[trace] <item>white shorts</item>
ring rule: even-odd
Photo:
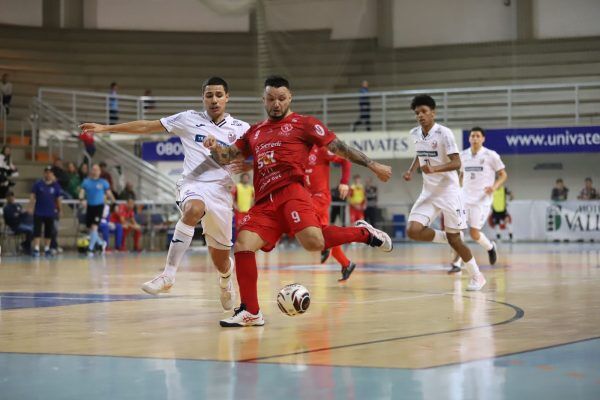
[[[413,206],[410,213],[408,220],[417,222],[425,226],[429,226],[437,217],[441,213],[444,215],[444,227],[454,230],[462,230],[466,228],[465,213],[462,200],[462,193],[458,190],[450,190],[438,193],[432,193],[423,191]]]
[[[486,203],[474,204],[467,204],[465,205],[467,217],[467,225],[472,228],[479,230],[481,230],[485,224],[488,217],[491,211],[491,204],[487,202]]]
[[[183,210],[185,202],[192,199],[201,200],[205,205],[205,214],[201,220],[204,235],[207,237],[207,244],[212,247],[221,248],[225,247],[227,248],[232,247],[233,200],[230,187],[218,182],[201,182],[183,179],[177,182],[177,200],[181,209]]]

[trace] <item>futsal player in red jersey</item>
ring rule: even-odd
[[[222,327],[232,327],[264,325],[264,320],[259,306],[257,292],[257,270],[255,252],[260,249],[267,251],[272,250],[283,233],[291,233],[307,251],[319,251],[352,242],[361,242],[388,252],[392,251],[392,243],[389,236],[364,221],[357,221],[354,227],[322,226],[312,203],[311,196],[304,184],[304,176],[310,150],[313,146],[326,147],[333,153],[368,168],[381,180],[385,182],[391,177],[391,167],[377,163],[358,150],[350,147],[340,140],[316,118],[295,113],[289,109],[292,98],[288,80],[278,76],[271,76],[265,80],[263,100],[268,119],[253,126],[231,146],[221,145],[210,135],[205,138],[204,146],[210,149],[212,156],[221,166],[253,155],[255,204],[241,223],[240,230],[234,246],[238,282],[240,289],[241,304],[232,317],[219,321]]]
[[[305,173],[305,180],[306,186],[311,194],[313,205],[320,221],[323,227],[329,225],[329,210],[332,199],[330,189],[330,163],[336,163],[341,165],[342,172],[338,189],[339,195],[341,199],[345,199],[349,191],[349,181],[351,169],[351,163],[347,160],[332,153],[325,147],[320,147],[315,145],[310,151],[308,158],[308,163]],[[339,281],[346,281],[357,266],[347,258],[343,251],[341,246],[336,246],[330,249],[326,249],[321,252],[321,263],[323,263],[329,258],[330,254],[340,263],[342,277]]]

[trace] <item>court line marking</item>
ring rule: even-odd
[[[507,324],[523,318],[525,313],[523,309],[515,305],[491,299],[485,299],[486,302],[492,302],[512,308],[515,312],[513,316],[506,320],[495,323],[443,331],[423,333],[419,334],[382,339],[367,341],[327,347],[312,349],[301,351],[282,354],[259,357],[237,360],[241,362],[262,362],[269,359],[286,357],[305,354],[336,350],[382,343],[425,337],[444,334],[468,331],[477,329],[493,327]],[[483,300],[476,298],[463,295],[462,297],[472,300]]]

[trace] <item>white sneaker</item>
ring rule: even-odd
[[[255,315],[247,311],[245,305],[241,303],[240,307],[234,310],[234,315],[226,319],[220,321],[220,326],[225,327],[234,327],[257,326],[263,326],[265,322],[261,310]]]
[[[169,291],[173,285],[175,280],[164,274],[160,274],[153,279],[149,281],[144,283],[140,288],[147,293],[154,295],[158,295],[160,293],[164,293]]]
[[[101,246],[101,254],[106,254],[106,250],[108,243],[107,241],[103,241],[103,244]]]
[[[220,295],[220,299],[222,306],[225,311],[228,311],[232,309],[234,304],[235,294],[233,290],[233,284],[232,277],[234,266],[234,262],[232,258],[230,258],[230,277],[226,278],[219,276],[219,284],[221,292]]]
[[[367,229],[370,233],[372,237],[370,245],[372,247],[376,247],[380,248],[383,252],[391,252],[393,248],[393,244],[391,239],[389,235],[383,231],[375,228],[364,220],[359,220],[355,222],[355,227],[362,227]]]
[[[479,273],[473,276],[472,276],[466,290],[469,291],[477,291],[481,290],[486,283],[486,279],[482,273]]]

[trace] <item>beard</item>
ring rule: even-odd
[[[269,119],[273,120],[274,121],[279,121],[283,119],[287,114],[289,110],[289,107],[284,110],[281,111],[281,115],[273,115],[273,113],[272,112],[268,112]]]

